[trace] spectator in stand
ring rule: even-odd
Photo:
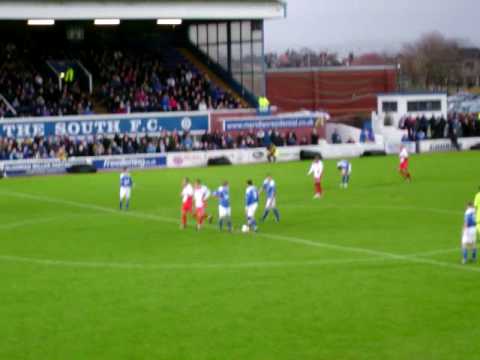
[[[417,123],[417,132],[422,132],[424,137],[425,139],[425,137],[428,132],[428,121],[424,114],[422,115]]]
[[[375,135],[372,129],[371,128],[367,128],[367,132],[368,142],[373,142],[371,143],[375,142]]]
[[[366,143],[367,141],[366,129],[362,129],[360,134],[359,141],[361,143]]]
[[[341,144],[342,142],[342,140],[339,134],[338,133],[337,129],[334,129],[334,130],[331,136],[331,140],[333,144]]]
[[[201,111],[207,111],[208,109],[208,107],[206,103],[205,99],[202,98],[198,104],[198,110]]]
[[[297,145],[297,138],[295,133],[291,131],[291,132],[288,133],[287,139],[286,144],[287,142],[287,146],[293,146]]]
[[[424,140],[426,137],[426,135],[423,130],[418,130],[420,131],[416,132],[416,140],[419,141]]]
[[[318,133],[316,128],[313,128],[312,133],[310,139],[310,143],[313,145],[317,145],[319,140]]]
[[[460,146],[458,142],[460,124],[458,120],[455,116],[451,116],[449,120],[448,121],[448,135],[454,148],[458,150],[460,150]]]
[[[264,132],[263,144],[265,147],[269,147],[270,146],[272,142],[272,138],[273,132],[270,128],[268,131]]]
[[[405,120],[405,127],[407,130],[409,139],[412,141],[414,141],[415,137],[416,119],[412,117],[407,117]]]
[[[272,143],[276,146],[283,146],[284,144],[284,140],[281,135],[280,133],[275,130],[272,131],[271,139]]]
[[[476,114],[475,128],[476,130],[475,132],[476,136],[480,136],[480,113]]]

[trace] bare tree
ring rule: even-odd
[[[316,51],[308,47],[304,47],[299,50],[289,49],[284,52],[279,54],[275,53],[269,53],[265,54],[265,59],[268,67],[306,67],[329,66],[339,66],[341,64],[336,53],[330,53],[326,51]]]
[[[457,84],[460,78],[460,43],[456,40],[446,38],[438,32],[424,34],[419,40],[411,44],[405,44],[399,55],[399,60],[402,66],[402,71],[408,78],[413,85],[423,87],[430,89],[445,89],[452,85]]]

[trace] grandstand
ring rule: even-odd
[[[285,4],[278,1],[198,1],[178,2],[170,1],[126,2],[58,1],[52,0],[40,3],[25,1],[0,1],[0,32],[10,35],[0,41],[0,117],[9,117],[89,114],[238,108],[255,105],[255,97],[265,93],[265,71],[263,63],[263,20],[285,16]]]

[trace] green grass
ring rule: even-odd
[[[412,157],[413,184],[402,183],[396,173],[397,157],[353,159],[353,176],[350,189],[341,191],[334,161],[326,161],[325,196],[321,201],[312,201],[312,182],[306,175],[309,163],[300,163],[177,170],[133,172],[135,187],[129,214],[117,211],[118,174],[7,179],[0,181],[0,359],[165,359],[169,360],[238,359],[260,360],[305,359],[472,359],[480,352],[478,302],[480,298],[480,268],[475,264],[460,266],[459,242],[464,206],[480,185],[480,153],[471,153],[416,156]],[[259,234],[221,234],[213,226],[197,234],[192,227],[185,231],[178,230],[180,181],[183,176],[200,177],[213,189],[224,179],[230,180],[233,199],[234,222],[237,228],[242,224],[244,183],[249,176],[258,184],[271,171],[279,189],[278,201],[283,221],[262,223]],[[210,202],[210,210],[216,210],[216,203]]]

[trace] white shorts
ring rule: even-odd
[[[120,190],[120,199],[122,200],[126,198],[126,199],[130,199],[131,192],[131,188],[129,187],[121,187]]]
[[[475,245],[476,243],[477,229],[474,227],[469,227],[463,231],[462,241],[462,245]]]
[[[265,208],[268,209],[272,209],[276,207],[276,198],[274,197],[270,198],[267,198],[266,201]]]
[[[231,209],[232,208],[228,207],[219,206],[218,208],[219,214],[219,218],[228,217],[232,216],[231,215]]]
[[[246,207],[246,216],[249,218],[254,218],[255,216],[256,211],[258,206],[258,203],[255,203]]]

